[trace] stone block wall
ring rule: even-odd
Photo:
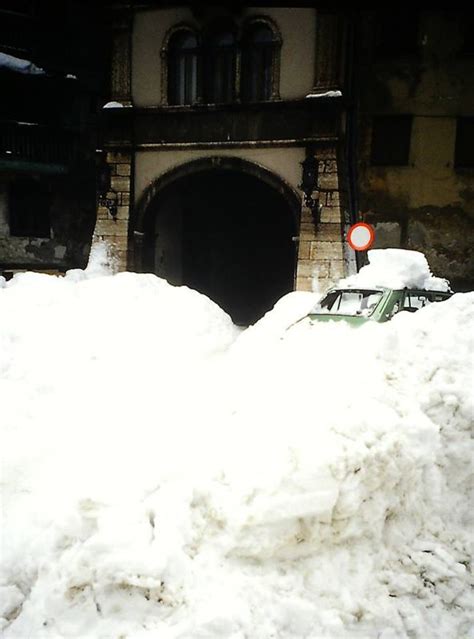
[[[132,157],[130,152],[108,151],[106,159],[111,171],[111,190],[106,196],[116,202],[116,214],[115,219],[106,207],[99,205],[97,209],[97,219],[92,242],[105,241],[109,247],[114,266],[117,272],[127,270],[128,260],[128,240],[131,188]]]
[[[338,169],[335,149],[329,149],[315,153],[319,160],[319,188],[323,190],[319,195],[319,203],[321,207],[320,222],[316,227],[313,221],[311,210],[303,205],[301,216],[298,257],[296,289],[306,291],[317,290],[323,292],[344,276],[344,260],[341,210]]]

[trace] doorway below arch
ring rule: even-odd
[[[149,203],[144,220],[144,241],[142,263],[144,270],[152,272],[176,285],[185,285],[204,293],[222,307],[237,324],[249,325],[264,315],[280,297],[293,290],[296,264],[296,248],[293,238],[296,234],[295,213],[285,196],[275,188],[257,177],[237,170],[213,168],[180,177],[160,189]]]

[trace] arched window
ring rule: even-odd
[[[269,100],[278,96],[277,80],[279,71],[278,67],[279,41],[270,26],[264,22],[260,21],[247,26],[242,41],[242,51],[241,92],[243,101],[260,101]]]
[[[205,73],[204,98],[207,103],[223,103],[232,102],[235,98],[236,49],[236,43],[234,34],[230,31],[226,30],[212,33],[207,40],[205,56]]]
[[[191,104],[197,101],[198,89],[198,42],[196,36],[191,31],[185,30],[180,30],[171,37],[168,48],[168,103],[172,105],[180,105]]]

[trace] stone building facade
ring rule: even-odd
[[[344,79],[344,20],[336,13],[307,8],[253,7],[235,9],[168,3],[165,8],[151,1],[139,5],[116,7],[113,16],[114,49],[111,108],[104,109],[104,148],[110,172],[110,189],[104,196],[113,205],[113,216],[107,207],[99,205],[95,237],[111,244],[118,268],[153,272],[176,284],[190,285],[214,298],[240,323],[253,322],[289,290],[313,290],[315,286],[326,287],[346,274],[348,261],[344,246],[344,231],[351,220],[343,171],[343,133],[345,117],[341,90]],[[307,157],[316,162],[318,175],[312,199],[317,205],[310,209],[301,189],[303,163]]]
[[[456,291],[474,289],[474,265],[471,247],[474,235],[474,76],[473,22],[468,11],[436,9],[402,11],[333,9],[310,2],[292,3],[291,8],[265,1],[258,6],[150,0],[114,0],[95,10],[84,0],[59,3],[23,3],[7,2],[1,10],[0,53],[31,60],[48,71],[44,76],[22,75],[0,65],[0,80],[4,98],[0,106],[0,272],[8,276],[20,269],[63,271],[86,264],[92,237],[109,242],[117,269],[156,273],[174,284],[191,286],[211,296],[240,323],[254,322],[287,291],[324,289],[366,262],[365,254],[354,255],[344,239],[349,225],[361,219],[375,226],[375,247],[400,247],[424,251],[435,274],[450,279]],[[99,76],[109,51],[110,57],[110,89],[105,96]],[[94,105],[107,103],[97,119]]]

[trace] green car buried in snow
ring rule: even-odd
[[[368,321],[384,322],[389,320],[397,313],[403,311],[414,312],[433,302],[443,301],[451,297],[452,293],[448,292],[407,288],[398,290],[381,287],[374,288],[354,288],[330,289],[326,294],[310,312],[307,316],[312,323],[316,321],[343,320],[355,326],[360,325]]]

